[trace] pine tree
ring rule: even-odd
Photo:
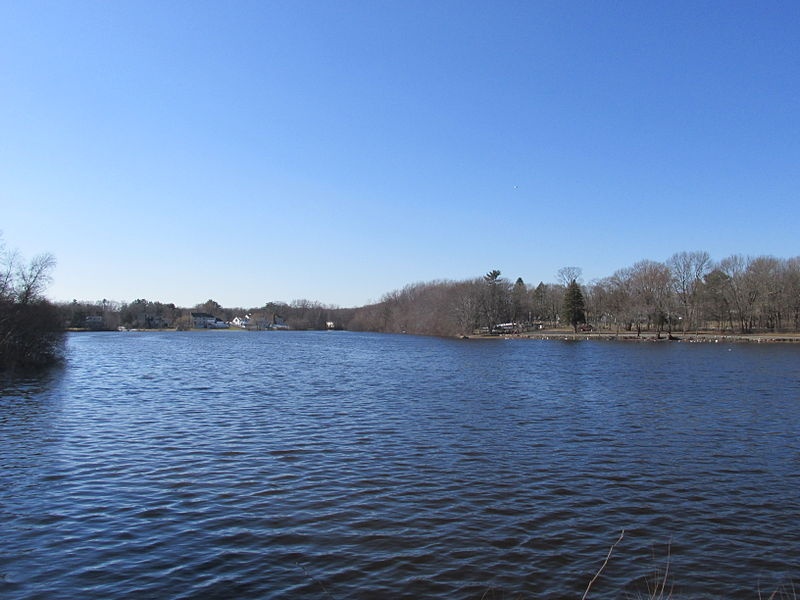
[[[585,323],[585,302],[580,287],[574,278],[568,285],[565,292],[562,312],[564,320],[572,325],[577,334],[578,323]]]

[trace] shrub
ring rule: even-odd
[[[57,307],[44,299],[29,303],[21,303],[13,301],[0,301],[0,368],[27,367],[40,367],[58,362],[62,356],[64,336],[60,313]]]

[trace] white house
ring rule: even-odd
[[[243,317],[235,317],[230,323],[235,327],[243,328],[247,328],[248,324],[249,324],[252,316],[248,314]]]

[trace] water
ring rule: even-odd
[[[69,364],[42,375],[0,378],[0,598],[580,598],[623,529],[625,533],[592,590],[591,598],[645,597],[666,570],[674,598],[759,598],[800,579],[800,346],[655,344],[516,340],[464,341],[337,332],[73,334],[68,340]]]

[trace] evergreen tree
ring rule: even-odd
[[[567,286],[564,297],[562,313],[564,320],[572,325],[577,334],[578,323],[585,323],[585,301],[580,287],[574,278]]]
[[[512,311],[511,320],[514,322],[525,321],[529,321],[530,303],[528,300],[528,289],[522,278],[518,277],[511,291],[511,299]]]
[[[507,283],[505,279],[500,278],[501,271],[495,269],[486,274],[483,279],[486,285],[486,288],[483,300],[485,319],[490,333],[494,330],[496,325],[501,322],[504,304],[506,303]]]

